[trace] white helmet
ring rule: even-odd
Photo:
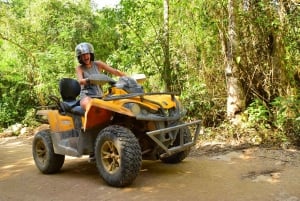
[[[91,56],[91,61],[94,61],[94,49],[92,44],[85,42],[78,44],[75,49],[75,53],[79,63],[82,64],[83,64],[83,63],[80,56],[83,54],[88,54],[88,52]]]

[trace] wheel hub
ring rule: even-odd
[[[38,141],[40,142],[37,142],[36,147],[36,151],[38,160],[43,164],[45,163],[46,157],[46,148],[43,142],[42,141]]]
[[[104,143],[101,150],[101,157],[104,167],[109,173],[113,173],[117,171],[120,167],[120,156],[118,151],[116,147],[112,141],[108,141]]]

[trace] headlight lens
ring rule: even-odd
[[[186,110],[184,106],[182,104],[178,98],[176,102],[177,104],[177,108],[178,110],[177,111],[181,114],[179,115],[184,116],[186,114]]]
[[[123,106],[129,109],[130,111],[131,109],[131,111],[134,115],[138,115],[141,111],[141,109],[139,105],[135,103],[127,103]]]

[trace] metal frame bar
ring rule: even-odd
[[[196,142],[198,138],[200,131],[201,124],[201,120],[197,120],[197,121],[192,122],[179,125],[171,127],[161,129],[153,131],[146,132],[147,135],[163,149],[166,153],[161,155],[161,157],[164,157],[169,156],[177,152],[183,151],[184,150],[189,147],[193,146]],[[178,146],[173,147],[169,148],[164,145],[159,139],[156,135],[160,135],[168,133],[175,130],[178,130],[184,127],[193,126],[191,125],[195,125],[197,126],[195,130],[194,138],[191,142],[185,143],[184,142],[184,138],[183,133],[180,133],[180,145]]]

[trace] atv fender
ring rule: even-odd
[[[95,127],[98,125],[102,125],[107,123],[111,121],[114,113],[118,113],[126,115],[134,118],[134,114],[128,109],[124,107],[123,108],[123,104],[117,104],[116,101],[104,101],[100,99],[94,98],[88,103],[87,108],[86,107],[84,126],[84,130]]]

